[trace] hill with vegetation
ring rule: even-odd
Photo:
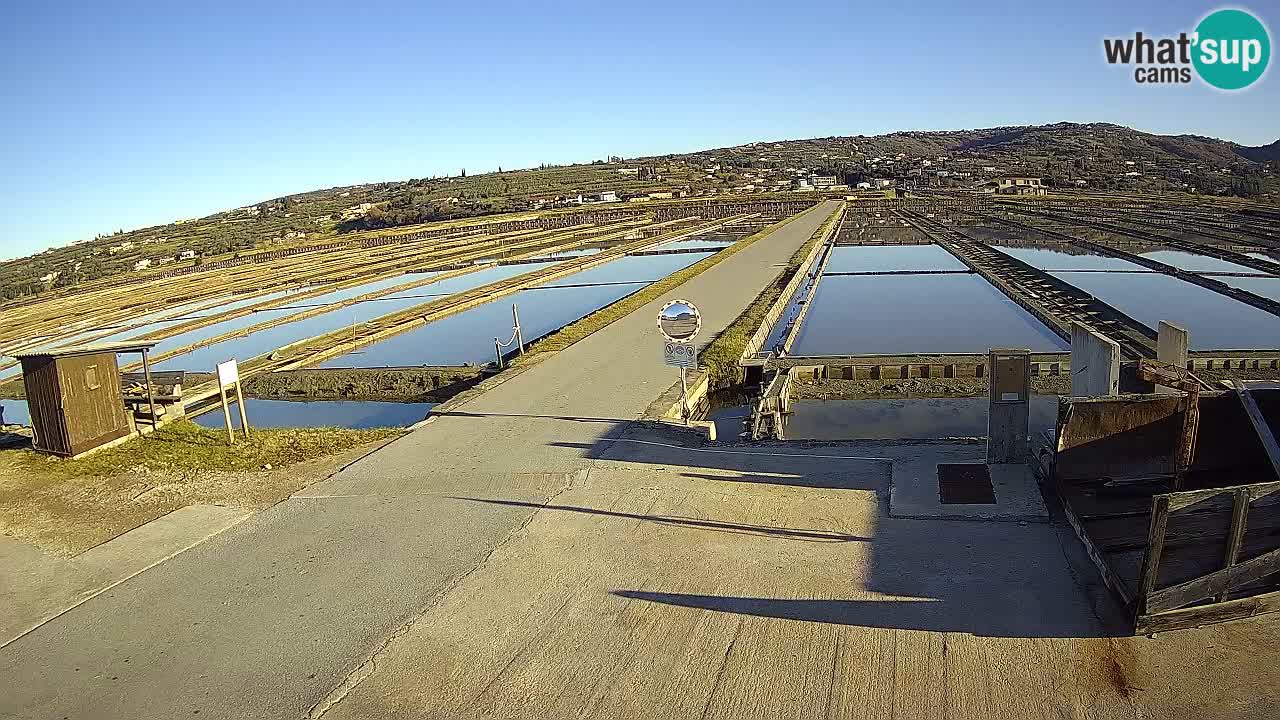
[[[859,135],[756,143],[691,153],[627,159],[615,157],[590,163],[428,178],[311,191],[160,226],[110,233],[0,264],[0,301],[11,300],[127,273],[153,273],[260,250],[315,243],[362,233],[383,234],[407,225],[508,212],[570,207],[585,203],[647,199],[649,194],[689,196],[788,191],[813,176],[834,177],[839,187],[882,182],[903,187],[971,187],[999,173],[1043,176],[1051,186],[1123,191],[1161,191],[1244,197],[1274,203],[1280,198],[1280,141],[1256,148],[1198,135],[1157,135],[1111,124],[1060,124],[949,131],[905,131],[876,136]]]

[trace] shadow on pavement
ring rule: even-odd
[[[648,515],[618,512],[578,506],[554,505],[545,505],[538,503],[509,500],[450,496],[450,499],[498,505],[525,507],[547,510],[572,512],[637,520],[654,523],[738,534],[775,537],[812,542],[864,542],[870,539],[865,537],[818,530],[756,525],[673,516]]]
[[[616,425],[623,425],[629,421],[623,419],[594,417],[545,415],[537,414],[503,413],[479,413],[460,411],[448,411],[440,413],[431,413],[435,417],[498,418],[523,418],[546,419],[590,423],[606,423]]]
[[[915,460],[926,450],[914,444],[881,443],[762,445],[700,443],[681,432],[610,420],[614,425],[590,441],[552,440],[547,445],[575,449],[588,459],[650,466],[691,483],[724,483],[720,491],[733,492],[731,484],[777,486],[829,495],[849,491],[850,513],[874,497],[869,527],[852,536],[835,531],[730,522],[713,519],[632,514],[571,505],[546,505],[509,500],[465,497],[461,500],[615,517],[729,533],[823,543],[857,543],[844,559],[829,562],[830,582],[824,585],[835,598],[791,597],[784,590],[775,598],[764,597],[783,585],[771,580],[768,592],[753,592],[750,586],[726,588],[723,594],[664,593],[662,587],[615,589],[618,597],[711,611],[842,625],[947,632],[964,632],[993,637],[1104,637],[1110,634],[1093,609],[1088,593],[1076,580],[1053,525],[1041,523],[898,519],[887,516],[888,485],[894,460]],[[804,502],[794,495],[778,497],[777,502]],[[813,525],[824,525],[823,518],[814,517]]]
[[[875,491],[881,483],[872,478],[872,482],[861,482],[856,478],[840,473],[799,476],[779,476],[754,474],[724,475],[684,472],[680,476],[694,479],[723,482],[758,484],[766,484],[790,487],[839,490],[860,490]]]
[[[840,600],[784,599],[706,595],[625,590],[610,592],[614,596],[683,607],[753,616],[841,625],[946,632],[966,632],[981,636],[1004,637],[1098,637],[1103,635],[1088,627],[1075,627],[1059,618],[1031,618],[1010,608],[1002,613],[986,612],[987,608],[966,606],[963,602],[925,598],[874,600]]]

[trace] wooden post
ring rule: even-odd
[[[1147,613],[1148,598],[1155,588],[1159,572],[1159,567],[1166,536],[1169,510],[1169,495],[1158,495],[1153,498],[1151,519],[1148,536],[1148,542],[1142,565],[1135,605],[1136,606],[1135,623],[1136,617]]]
[[[220,384],[219,389],[222,409],[224,417],[224,421],[228,439],[228,445],[234,445],[234,437],[225,386]]]
[[[513,321],[518,350],[520,355],[524,355],[524,342],[517,307],[515,303],[512,304]]]
[[[1224,558],[1223,569],[1232,567],[1238,562],[1244,536],[1247,529],[1247,516],[1251,498],[1249,490],[1245,488],[1241,488],[1234,491],[1231,524],[1227,540],[1227,546]],[[1222,602],[1230,588],[1226,588],[1214,598],[1215,602]]]
[[[141,351],[142,355],[144,372],[144,377],[147,387],[148,402],[151,415],[151,422],[153,429],[158,428],[158,418],[154,398],[154,391],[150,374],[148,350],[144,347]]]
[[[237,403],[238,403],[239,414],[242,425],[242,432],[246,440],[249,436],[249,425],[247,419],[246,411],[240,383],[238,378],[234,385]]]
[[[1186,482],[1186,478],[1194,459],[1199,421],[1198,388],[1187,389],[1183,402],[1184,407],[1183,424],[1177,448],[1175,475],[1173,481],[1173,490],[1178,491],[1183,490]]]

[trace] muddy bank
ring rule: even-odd
[[[265,399],[365,400],[404,402],[442,402],[480,382],[484,377],[482,366],[425,366],[406,368],[357,369],[304,369],[255,375],[244,381],[243,389],[247,397]],[[22,379],[0,386],[0,399],[25,399]],[[215,380],[213,373],[185,372],[183,385],[188,389]]]
[[[482,367],[433,367],[385,369],[305,369],[262,374],[251,378],[244,384],[244,390],[249,397],[261,399],[309,399],[364,400],[407,402],[442,402],[480,382],[483,378]]]
[[[986,378],[932,378],[843,380],[837,379],[796,379],[792,386],[791,397],[796,400],[875,399],[937,397],[941,398],[985,396],[989,390]],[[1070,377],[1065,375],[1052,376],[1037,376],[1032,378],[1032,389],[1035,394],[1046,395],[1065,395],[1070,393]]]
[[[974,377],[942,378],[878,379],[817,379],[801,376],[792,385],[791,398],[798,400],[871,399],[985,396],[988,392],[988,379]],[[1232,369],[1195,370],[1195,375],[1204,381],[1216,386],[1226,380],[1280,380],[1280,371],[1269,369]],[[1032,392],[1039,395],[1071,395],[1071,382],[1069,374],[1031,376]],[[1151,386],[1136,379],[1132,363],[1124,363],[1121,368],[1121,393],[1151,393]]]

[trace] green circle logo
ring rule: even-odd
[[[1197,38],[1192,60],[1200,77],[1211,86],[1224,90],[1237,90],[1247,87],[1259,79],[1265,71],[1270,57],[1270,38],[1264,25],[1250,13],[1236,9],[1222,9],[1207,15],[1196,28]]]

